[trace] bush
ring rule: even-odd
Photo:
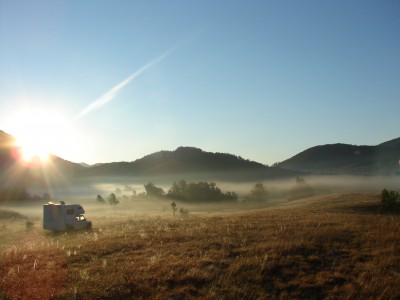
[[[386,188],[382,190],[381,195],[381,210],[386,211],[396,211],[400,210],[400,197],[398,192],[394,191],[388,191]]]
[[[104,198],[100,195],[97,195],[97,199],[96,197],[98,203],[105,203],[105,202]]]

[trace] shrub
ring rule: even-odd
[[[381,195],[381,210],[386,211],[392,211],[399,210],[400,208],[400,197],[398,192],[394,191],[388,191],[386,188],[382,190]]]
[[[100,203],[105,203],[105,202],[104,198],[100,195],[97,195],[97,202]]]

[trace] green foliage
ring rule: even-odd
[[[149,196],[153,196],[160,197],[164,196],[165,193],[163,189],[154,185],[152,182],[147,183],[149,184],[144,185],[145,191],[146,189],[146,194]]]
[[[264,202],[268,200],[269,198],[269,194],[267,190],[262,183],[256,183],[251,191],[249,195],[245,196],[244,201],[247,202]]]
[[[114,193],[111,193],[108,197],[108,201],[110,205],[115,205],[119,204],[119,200]]]
[[[291,200],[299,199],[313,196],[314,194],[314,189],[302,178],[297,176],[295,186],[289,191],[289,195],[288,199]]]
[[[381,210],[384,211],[399,211],[400,209],[400,196],[398,192],[394,191],[388,191],[386,188],[382,190],[381,195]]]
[[[237,194],[233,192],[224,193],[218,188],[214,182],[209,182],[187,183],[184,179],[178,182],[174,182],[170,190],[168,191],[167,196],[171,198],[183,201],[190,202],[203,202],[226,201],[236,201],[238,198]]]

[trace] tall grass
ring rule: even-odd
[[[28,231],[23,226],[12,232],[14,238],[1,246],[0,275],[1,298],[16,299],[164,299],[181,296],[187,299],[245,299],[304,298],[351,299],[398,299],[400,280],[400,242],[399,216],[376,214],[358,207],[371,207],[380,200],[377,195],[353,194],[321,198],[280,209],[259,210],[248,212],[209,214],[192,214],[182,220],[168,215],[152,216],[129,216],[110,219],[94,218],[95,228],[89,232],[58,234],[45,233],[38,228]]]

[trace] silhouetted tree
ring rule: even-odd
[[[157,187],[151,182],[147,183],[149,184],[144,185],[145,191],[146,189],[146,194],[149,196],[153,196],[162,197],[165,193],[163,189],[159,187]]]
[[[97,195],[97,202],[101,203],[105,203],[105,202],[104,198],[100,195]]]
[[[182,180],[178,182],[174,182],[172,186],[169,190],[167,194],[170,198],[173,198],[179,200],[187,200],[188,196],[187,189],[188,189],[188,185],[186,181],[184,180]]]
[[[263,183],[256,183],[250,192],[251,193],[244,198],[245,201],[254,202],[263,202],[269,199],[269,194],[267,190],[264,186]]]
[[[173,202],[172,201],[171,206],[173,213],[175,219],[175,214],[177,210],[177,206],[175,202]]]
[[[381,193],[381,210],[386,212],[391,211],[395,211],[400,210],[400,196],[398,192],[394,191],[389,191],[385,188]]]
[[[3,187],[0,191],[0,202],[19,202],[35,200],[33,196],[27,192],[25,188],[13,186],[9,186],[11,187]],[[39,198],[38,196],[39,200],[41,200],[40,196]]]
[[[118,199],[114,193],[111,193],[108,197],[108,201],[110,205],[116,205],[120,202],[119,201]]]
[[[237,194],[233,192],[229,192],[225,194],[217,187],[215,182],[208,182],[188,183],[184,180],[182,180],[177,183],[175,181],[169,192],[168,190],[167,196],[171,198],[176,199],[183,201],[197,202],[202,201],[202,202],[206,201],[210,202],[219,201],[237,201]]]

